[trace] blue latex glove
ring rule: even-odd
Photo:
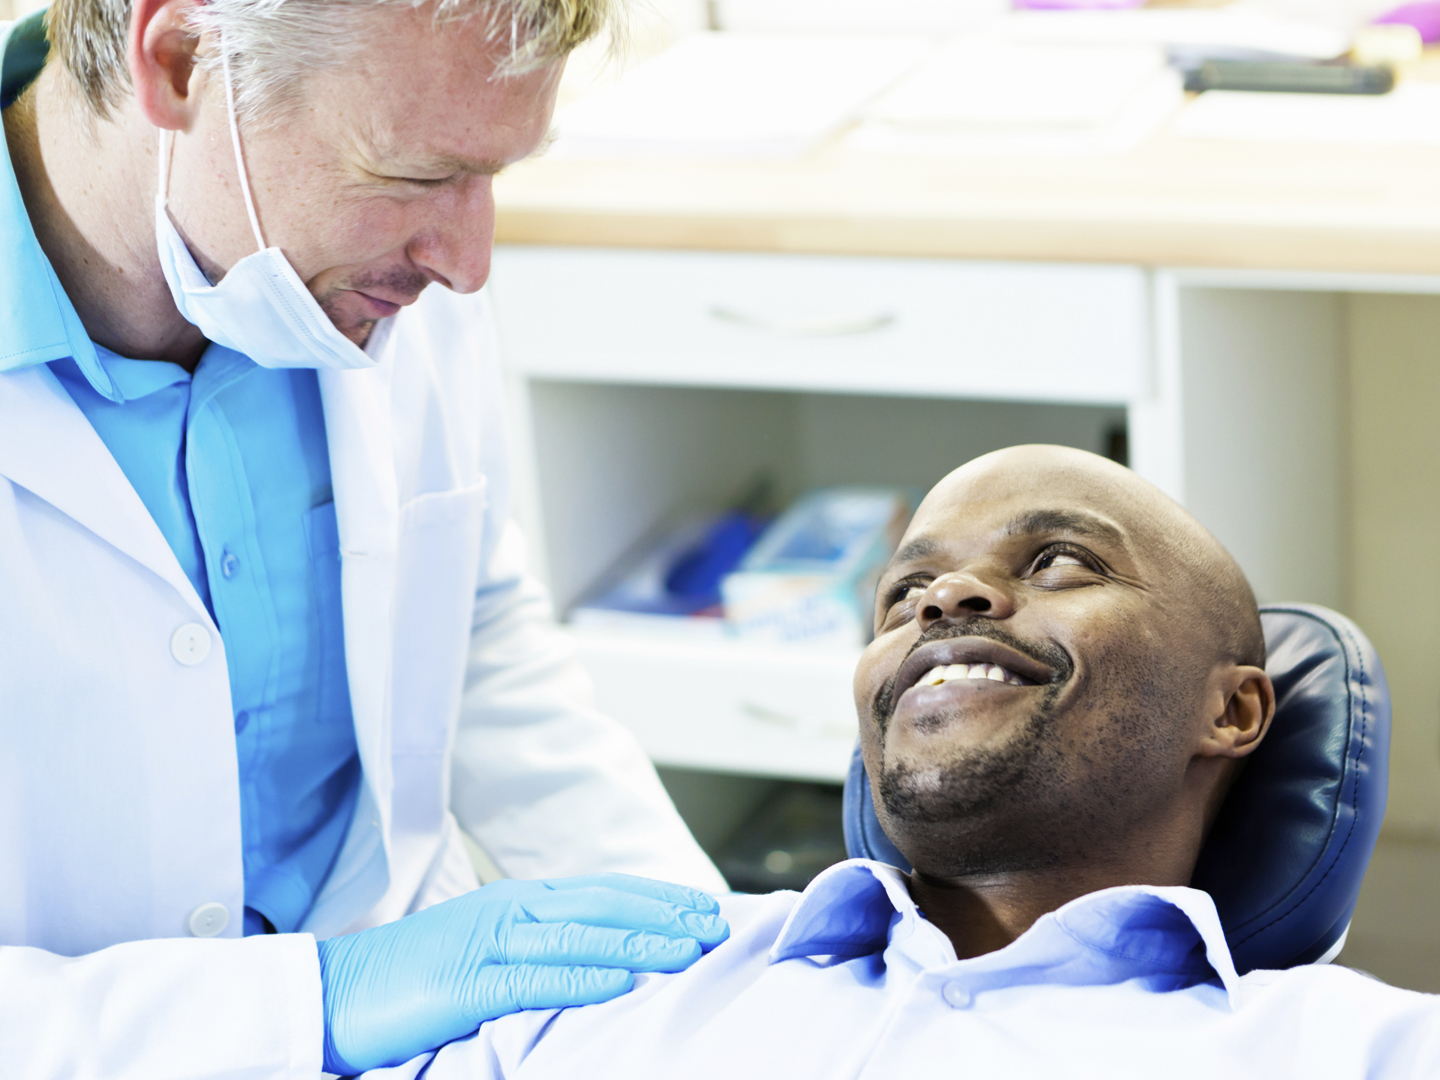
[[[520,1010],[575,1006],[608,1000],[630,990],[636,971],[680,972],[730,934],[713,897],[692,889],[619,874],[602,874],[558,880],[497,882],[386,925],[318,943],[325,1019],[324,1069],[346,1075],[398,1063],[474,1032],[483,1021]]]

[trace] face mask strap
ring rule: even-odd
[[[173,144],[167,137],[167,130],[163,128],[157,128],[159,143],[157,158],[158,162],[158,198],[162,207],[166,204],[168,192],[168,176],[170,161],[170,149]]]
[[[220,42],[227,106],[227,113],[242,194],[255,238],[260,250],[265,250],[266,246],[254,204],[242,151],[235,107],[229,55],[222,37]]]

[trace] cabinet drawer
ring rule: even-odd
[[[653,760],[662,765],[736,773],[843,783],[858,731],[850,686],[858,653],[825,653],[767,648],[737,642],[695,643],[572,630],[581,658],[593,678],[600,709],[630,729]]]
[[[1136,267],[530,247],[497,247],[491,285],[507,366],[528,376],[553,379],[1089,403],[1123,403],[1144,394],[1149,352],[1147,273]]]

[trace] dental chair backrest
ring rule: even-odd
[[[1390,697],[1383,669],[1371,644],[1351,621],[1334,612],[1314,605],[1266,605],[1260,610],[1268,652],[1267,671],[1276,686],[1277,705],[1272,727],[1231,790],[1201,852],[1191,885],[1212,894],[1238,970],[1276,969],[1332,960],[1342,947],[1384,813],[1388,779]],[[908,868],[908,864],[879,827],[866,774],[857,745],[844,791],[844,827],[849,854]]]

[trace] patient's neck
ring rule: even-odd
[[[1126,860],[1122,862],[950,878],[929,875],[917,870],[910,875],[909,886],[912,896],[925,916],[951,940],[958,959],[972,958],[1003,948],[1018,938],[1043,915],[1087,893],[1121,885],[1142,884],[1161,886],[1188,885],[1195,861],[1193,852],[1180,858]]]

